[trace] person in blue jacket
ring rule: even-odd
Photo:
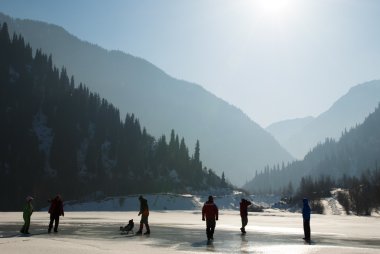
[[[311,209],[309,205],[308,199],[306,198],[304,198],[303,201],[303,206],[302,210],[303,222],[304,234],[304,238],[303,238],[306,242],[310,242],[310,219]]]

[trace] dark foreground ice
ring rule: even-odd
[[[246,235],[241,235],[239,230],[240,220],[238,214],[234,211],[225,211],[221,213],[214,237],[214,241],[207,242],[203,223],[200,219],[200,213],[191,211],[184,212],[178,211],[170,212],[151,212],[150,221],[152,232],[151,236],[121,235],[118,228],[131,218],[138,224],[137,214],[132,212],[79,212],[67,213],[66,217],[62,218],[59,233],[47,234],[48,215],[44,213],[33,214],[31,229],[32,236],[25,237],[18,233],[22,223],[21,213],[0,213],[0,253],[26,253],[30,254],[39,253],[93,253],[170,253],[185,252],[192,253],[206,252],[221,253],[332,253],[380,253],[380,218],[376,217],[371,218],[350,216],[313,216],[311,225],[313,241],[311,245],[304,243],[302,239],[302,222],[299,214],[282,213],[278,212],[273,213],[253,214],[249,216],[249,224]]]

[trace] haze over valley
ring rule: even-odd
[[[272,124],[266,128],[280,143],[286,149],[297,159],[301,159],[316,145],[324,142],[326,138],[331,138],[338,140],[344,132],[348,131],[356,126],[361,124],[368,115],[373,112],[379,103],[380,93],[380,80],[373,80],[353,87],[344,95],[340,98],[326,111],[314,118],[312,117],[284,121]]]

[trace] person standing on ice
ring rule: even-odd
[[[140,235],[142,234],[143,226],[145,223],[146,231],[144,234],[145,235],[149,235],[150,233],[150,228],[148,223],[149,211],[147,200],[142,197],[144,196],[139,196],[140,206],[140,211],[138,214],[139,217],[141,214],[140,226],[139,230],[135,233]]]
[[[304,238],[303,238],[306,242],[310,242],[310,217],[311,211],[308,200],[309,199],[305,198],[303,200],[303,206],[302,210],[303,222],[304,234]]]
[[[57,195],[54,199],[50,200],[51,204],[48,213],[49,211],[50,217],[50,221],[48,229],[48,233],[50,233],[53,226],[53,221],[54,223],[54,232],[56,233],[58,232],[59,218],[61,215],[64,216],[63,203],[62,199],[60,195]]]
[[[249,207],[252,203],[249,201],[243,198],[242,197],[240,204],[240,214],[241,218],[242,226],[240,229],[242,233],[242,234],[246,234],[245,227],[248,223],[248,205]]]
[[[26,199],[26,204],[23,209],[23,216],[24,224],[20,231],[21,233],[26,234],[30,234],[29,232],[29,228],[30,224],[31,216],[34,210],[32,204],[32,200],[34,199],[30,196],[29,195]]]
[[[208,197],[208,201],[204,203],[204,205],[202,209],[202,220],[205,221],[206,219],[206,229],[207,239],[209,240],[213,240],[213,236],[216,224],[216,220],[218,220],[218,209],[213,200],[213,198],[214,197],[210,196]]]

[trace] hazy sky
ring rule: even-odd
[[[174,77],[198,83],[211,92],[243,110],[253,120],[264,127],[275,121],[312,115],[316,116],[329,108],[335,100],[347,92],[350,87],[363,82],[380,78],[380,1],[374,0],[261,0],[242,1],[236,0],[68,0],[63,1],[47,0],[0,0],[0,11],[13,17],[35,19],[59,25],[78,37],[107,49],[117,49],[148,60]]]

